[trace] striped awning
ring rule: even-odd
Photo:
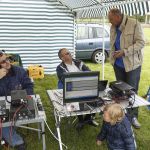
[[[122,12],[122,13],[126,14],[130,16],[137,14],[137,15],[141,15],[141,16],[146,14],[146,13],[150,12],[150,0],[59,0],[62,4],[66,6],[73,11],[77,12],[76,13],[76,17],[79,18],[98,18],[103,16],[107,16],[108,13],[111,8],[119,8]]]

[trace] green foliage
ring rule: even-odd
[[[77,19],[76,22],[79,23],[92,23],[99,24],[103,24],[103,22],[108,23],[109,23],[109,21],[107,17],[107,15],[104,20],[103,20],[102,16],[101,18],[89,19]],[[137,19],[139,22],[145,22],[145,16],[135,15],[133,16],[129,16],[129,17]]]
[[[134,18],[138,20],[140,22],[144,22],[145,20],[145,16],[135,15],[131,17]]]
[[[107,148],[105,141],[99,148],[96,144],[96,137],[101,127],[102,122],[102,118],[103,117],[98,114],[97,113],[96,119],[100,124],[98,127],[94,127],[86,125],[80,133],[77,132],[75,128],[75,123],[73,124],[74,117],[63,118],[61,122],[61,130],[62,142],[66,144],[67,145],[69,150],[106,150]],[[35,93],[40,94],[43,104],[44,108],[46,112],[47,120],[48,124],[54,133],[56,133],[55,122],[54,116],[53,113],[53,107],[47,95],[46,90],[51,89],[56,89],[57,87],[57,79],[56,75],[46,75],[44,79],[39,79],[34,81],[35,85]],[[142,125],[142,126],[140,130],[134,130],[137,143],[138,150],[149,150],[150,136],[150,124],[149,126],[150,118],[150,111],[147,110],[147,107],[141,107],[139,110],[139,120]],[[148,44],[147,44],[144,49],[144,61],[143,63],[141,77],[139,89],[139,93],[141,96],[146,94],[147,90],[150,85],[150,63],[149,59],[150,55],[150,45]],[[19,129],[25,140],[27,146],[27,150],[41,150],[42,148],[42,141],[38,139],[38,134],[34,131],[28,131],[25,129]],[[45,126],[46,132],[46,144],[47,150],[58,150],[59,146],[58,142],[54,139],[48,130]],[[115,80],[113,69],[109,62],[105,62],[105,79],[107,79],[111,81]],[[88,61],[84,62],[92,69],[90,70],[97,70],[101,72],[102,73],[102,65],[98,64],[94,64]],[[150,30],[148,29],[144,29],[144,31],[148,40],[149,40]],[[34,124],[33,125],[29,125],[29,126],[34,127],[38,127],[36,126],[38,125]],[[102,79],[102,74],[100,78]]]

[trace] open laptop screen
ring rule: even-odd
[[[98,90],[99,72],[91,71],[89,72],[78,72],[66,73],[64,74],[63,93],[63,97],[64,103],[76,102],[80,102],[88,100],[87,99],[99,97],[98,96],[99,93]]]

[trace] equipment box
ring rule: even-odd
[[[44,68],[42,66],[38,65],[32,65],[34,66],[29,66],[28,69],[29,77],[33,78],[34,79],[40,79],[44,78]]]

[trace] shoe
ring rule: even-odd
[[[92,120],[91,121],[90,120],[88,124],[92,126],[96,127],[100,124],[96,122],[97,121]]]
[[[139,129],[141,126],[136,117],[134,117],[133,119],[132,117],[132,122],[131,122],[133,126],[137,129]]]
[[[25,144],[24,143],[16,146],[15,145],[15,149],[18,150],[25,150],[26,148],[25,149]]]
[[[79,122],[76,127],[76,129],[78,132],[82,130],[84,125],[82,122]]]

